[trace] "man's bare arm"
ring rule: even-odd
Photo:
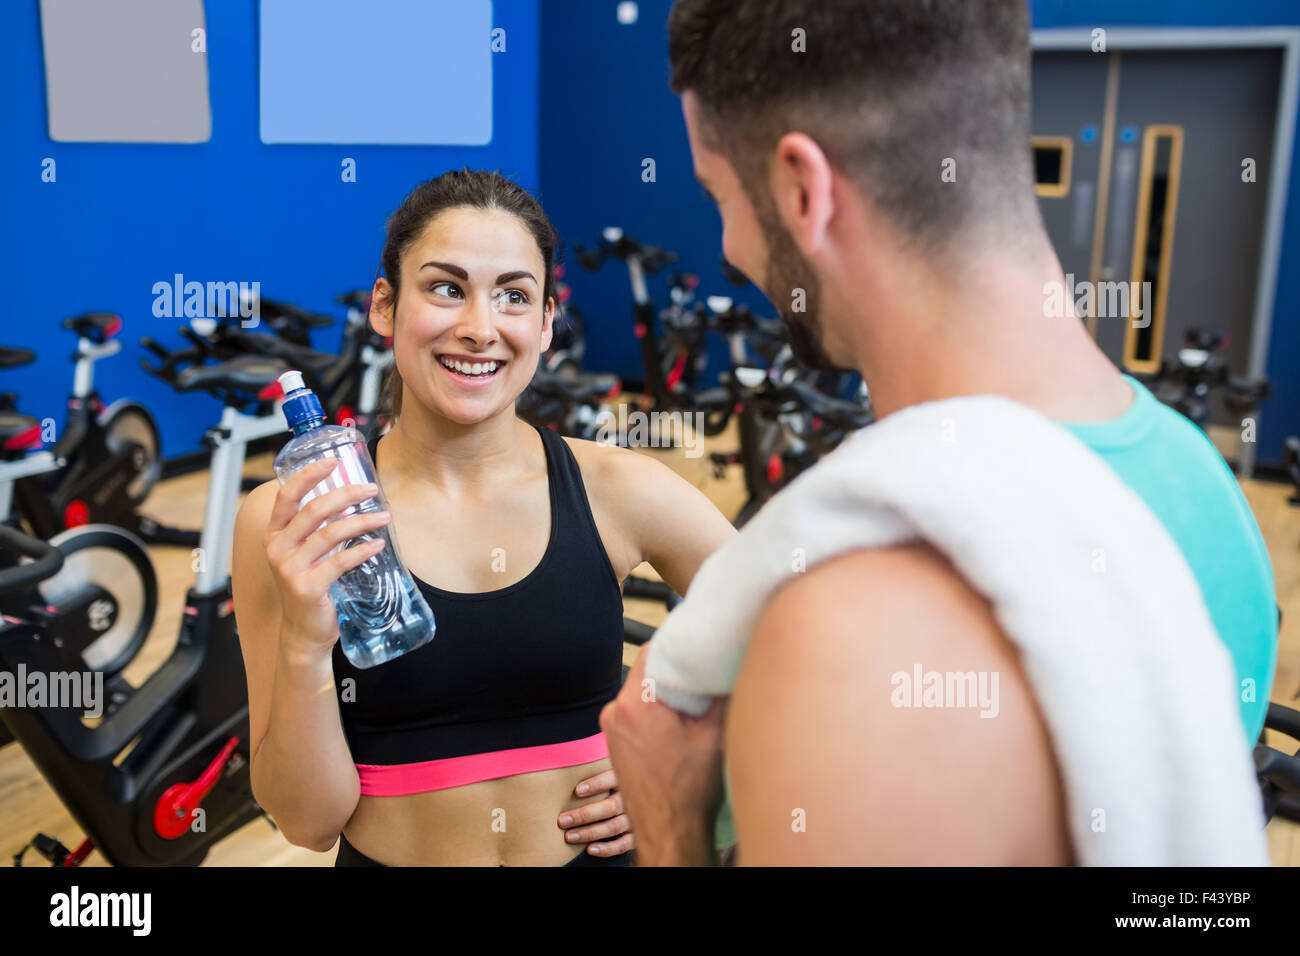
[[[1002,633],[988,605],[932,548],[920,545],[855,552],[816,567],[781,590],[768,605],[753,636],[731,699],[725,739],[741,865],[1033,864],[1070,862],[1062,792],[1049,739],[1012,643]],[[918,668],[924,674],[964,674],[985,675],[985,701],[967,701],[967,706],[919,707],[914,684]]]

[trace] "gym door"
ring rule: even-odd
[[[1112,50],[1108,53],[1038,50],[1033,55],[1033,127],[1041,212],[1066,273],[1092,284],[1097,314],[1086,319],[1104,353],[1134,375],[1158,372],[1162,356],[1175,354],[1187,329],[1222,330],[1229,335],[1228,362],[1234,375],[1248,375],[1283,51],[1278,48],[1186,50]],[[1246,160],[1253,160],[1253,181],[1243,181]],[[1222,409],[1215,409],[1215,423],[1231,423]]]

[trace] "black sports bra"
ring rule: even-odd
[[[522,580],[499,590],[470,594],[449,592],[415,579],[436,620],[434,640],[390,662],[366,670],[353,667],[336,644],[333,668],[343,730],[362,778],[362,793],[389,795],[439,789],[498,776],[587,762],[607,754],[597,720],[602,707],[618,693],[622,677],[622,600],[620,586],[594,522],[577,462],[564,440],[549,429],[539,428],[547,459],[550,506],[550,539],[540,563]],[[399,548],[416,548],[417,541],[403,538],[397,528]],[[377,438],[368,447],[377,464]],[[440,543],[426,540],[417,546],[437,547]]]

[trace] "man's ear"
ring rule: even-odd
[[[377,278],[372,291],[369,318],[371,326],[378,335],[390,337],[394,334],[394,323],[393,319],[394,303],[393,288],[386,278]]]
[[[553,331],[555,315],[555,301],[554,297],[548,297],[544,310],[542,332],[540,342],[540,350],[543,354],[549,349],[553,338]]]
[[[780,218],[797,245],[806,253],[814,253],[823,245],[833,211],[832,167],[821,147],[805,133],[793,132],[784,135],[778,142],[769,171],[769,182]]]

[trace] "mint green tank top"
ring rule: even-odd
[[[1233,473],[1206,435],[1185,417],[1157,400],[1143,384],[1126,375],[1136,398],[1128,410],[1114,420],[1092,423],[1059,423],[1099,455],[1145,501],[1179,547],[1200,586],[1214,626],[1232,656],[1238,681],[1238,696],[1248,747],[1254,744],[1262,730],[1276,664],[1278,621],[1273,570],[1262,536]],[[724,761],[725,800],[717,817],[716,842],[718,849],[734,844],[730,782]]]

